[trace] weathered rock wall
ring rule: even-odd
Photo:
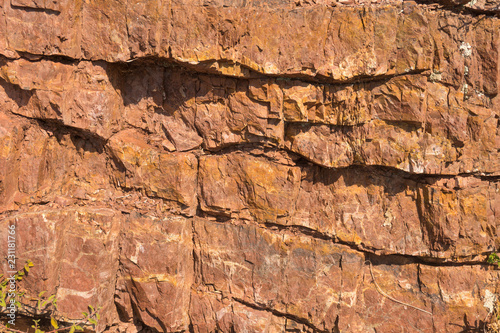
[[[135,332],[149,328],[161,332],[464,332],[482,329],[490,302],[499,291],[500,271],[486,264],[486,256],[500,247],[500,24],[498,3],[479,0],[466,4],[451,0],[439,3],[403,1],[337,2],[284,1],[48,0],[0,0],[0,235],[7,238],[7,224],[17,224],[17,257],[36,263],[26,282],[33,294],[45,290],[58,296],[60,318],[77,319],[89,303],[103,306],[99,332]],[[433,315],[392,301],[381,294],[376,284],[388,295]],[[8,248],[2,245],[0,255],[5,256]]]

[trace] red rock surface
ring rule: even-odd
[[[36,263],[24,283],[33,296],[43,290],[57,295],[59,319],[76,320],[89,304],[103,306],[97,332],[471,332],[482,330],[493,298],[500,293],[500,271],[486,262],[487,255],[500,249],[500,26],[498,2],[486,0],[401,1],[391,0],[287,1],[33,0],[0,0],[0,234],[5,245],[9,223],[17,226],[17,257]],[[8,246],[0,246],[0,256],[6,256]]]

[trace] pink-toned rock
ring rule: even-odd
[[[21,59],[14,62],[4,62],[0,70],[0,77],[7,82],[21,89],[29,92],[31,96],[28,103],[12,111],[23,116],[39,119],[60,121],[64,125],[83,129],[107,138],[117,129],[118,120],[122,102],[110,82],[105,68],[101,66],[95,66],[88,62],[82,62],[77,65],[42,60],[34,62]]]
[[[373,265],[365,262],[365,257],[347,247],[324,240],[286,232],[279,232],[242,224],[235,225],[197,220],[195,224],[195,253],[202,276],[198,281],[193,306],[197,313],[205,313],[195,327],[197,332],[205,332],[217,325],[227,327],[224,321],[230,318],[229,332],[238,322],[237,315],[229,306],[236,303],[248,307],[248,312],[255,313],[254,309],[261,309],[260,317],[276,324],[279,317],[289,318],[305,325],[307,329],[322,331],[346,330],[356,332],[369,331],[374,325],[390,332],[402,325],[393,319],[404,320],[414,329],[456,331],[455,324],[466,316],[464,327],[471,326],[485,316],[487,310],[482,307],[484,295],[494,292],[498,272],[491,270],[484,272],[479,266],[435,267],[419,264],[400,258],[397,265],[389,265],[373,258]],[[418,308],[422,311],[391,301],[381,294],[378,288],[395,299]],[[460,278],[452,280],[451,276],[460,271]],[[269,312],[278,318],[270,321]],[[214,312],[219,315],[211,318],[209,314]],[[378,287],[373,283],[372,272]],[[273,332],[271,328],[263,332]]]
[[[145,325],[161,331],[174,332],[188,329],[189,322],[190,287],[194,281],[193,264],[192,222],[184,218],[177,217],[158,219],[142,218],[132,213],[124,222],[120,237],[120,266],[117,277],[116,292],[114,298],[117,310],[122,321],[133,323],[141,322]]]
[[[136,130],[124,130],[112,137],[109,142],[109,147],[117,162],[116,180],[119,186],[130,189],[143,190],[148,195],[166,199],[179,204],[190,214],[194,214],[196,207],[196,190],[198,167],[198,161],[195,155],[190,153],[166,153],[148,144],[146,137]]]
[[[293,209],[300,183],[300,168],[274,164],[264,158],[234,153],[220,156],[207,156],[200,159],[199,188],[201,209],[209,213],[226,216],[253,218],[263,221],[275,222],[278,217],[288,216]]]
[[[387,254],[394,253],[442,258],[478,256],[496,247],[498,235],[495,231],[498,225],[497,211],[500,200],[498,193],[498,185],[471,177],[437,181],[431,178],[423,179],[419,182],[399,179],[393,172],[368,172],[358,169],[337,172],[308,167],[303,172],[302,180],[294,214],[285,223],[291,226],[306,227],[327,236],[369,251]]]
[[[182,2],[160,3],[156,1],[123,3],[119,1],[109,2],[76,3],[62,0],[49,4],[25,1],[20,5],[11,4],[6,0],[1,12],[6,19],[4,29],[8,43],[3,48],[3,54],[9,56],[18,52],[37,54],[62,55],[78,59],[83,57],[90,60],[123,61],[147,56],[170,57],[180,62],[200,64],[220,73],[239,76],[249,72],[246,68],[263,73],[329,77],[338,80],[367,76],[403,74],[409,71],[431,70],[435,66],[453,68],[459,58],[444,58],[443,39],[457,24],[449,25],[442,29],[440,12],[436,13],[414,3],[402,4],[398,1],[389,1],[385,4],[364,5],[360,7],[346,6],[331,7],[329,2],[295,7],[293,2],[277,2],[271,6],[261,3],[238,4],[204,3],[186,3]],[[451,54],[456,53],[462,42],[469,43],[469,37],[477,33],[459,31],[456,36],[467,34],[467,40],[444,41]],[[494,28],[498,24],[488,19],[479,35],[484,31],[498,39]],[[465,20],[459,14],[446,13],[451,24]],[[35,23],[41,33],[35,35],[29,33]],[[482,59],[475,54],[473,62],[481,64]],[[477,47],[483,48],[483,38],[477,40]],[[480,3],[478,8],[489,8],[494,6]],[[188,25],[192,27],[188,32],[184,28]],[[485,72],[492,67],[483,66]],[[494,82],[499,79],[496,71]],[[291,26],[285,22],[297,22]],[[439,61],[435,61],[436,53]]]
[[[113,301],[114,290],[116,281],[116,272],[118,268],[120,217],[114,210],[103,208],[70,208],[63,211],[50,209],[15,214],[1,220],[1,236],[6,245],[8,225],[15,225],[17,265],[19,270],[27,259],[32,260],[34,265],[23,285],[31,295],[37,295],[42,291],[47,291],[47,297],[52,294],[56,295],[59,312],[66,319],[75,320],[80,318],[82,311],[87,311],[87,305],[102,306],[103,325],[114,322],[118,319]],[[7,247],[3,247],[0,251],[5,257]]]
[[[35,264],[22,285],[30,297],[45,289],[58,297],[57,319],[76,320],[89,304],[104,306],[96,332],[450,332],[483,331],[499,294],[499,271],[486,260],[500,248],[500,126],[499,7],[494,0],[438,0],[430,3],[394,0],[262,0],[254,1],[200,0],[142,1],[0,0],[0,244],[6,244],[7,224],[17,224],[16,249],[19,260],[32,259]],[[0,256],[6,256],[7,247],[0,247]]]
[[[309,321],[312,327],[331,330],[334,326],[339,304],[341,300],[342,272],[339,266],[343,254],[331,243],[318,245],[316,241],[307,237],[288,237],[251,226],[236,226],[211,222],[195,221],[195,236],[196,252],[200,267],[203,272],[200,283],[212,286],[222,297],[231,298],[243,304],[249,304],[262,309],[272,309],[283,316],[287,315],[300,321]],[[207,241],[217,248],[217,256],[209,255]],[[359,256],[351,258],[361,263],[363,259]],[[344,292],[352,291],[348,287]],[[279,285],[274,281],[282,281]]]

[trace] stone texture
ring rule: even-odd
[[[22,286],[33,296],[42,290],[58,295],[60,319],[76,320],[89,304],[103,306],[97,332],[463,332],[482,331],[493,295],[500,293],[499,271],[485,262],[488,255],[500,249],[500,97],[500,27],[498,3],[489,0],[417,2],[392,0],[286,1],[277,0],[255,1],[140,1],[0,0],[0,236],[4,245],[9,224],[17,224],[17,261],[31,259],[35,264]],[[2,245],[0,255],[5,256],[8,248]],[[396,303],[382,293],[407,304]]]
[[[200,208],[209,213],[232,217],[239,217],[254,218],[260,221],[275,222],[277,218],[289,215],[293,211],[300,184],[300,168],[272,164],[264,158],[259,158],[241,154],[228,154],[228,155],[204,157],[200,159]]]
[[[207,294],[205,307],[210,306],[219,315],[215,321],[224,321],[224,316],[239,316],[237,311],[225,310],[231,302],[245,305],[251,309],[267,310],[277,317],[286,317],[307,325],[305,330],[322,331],[376,332],[372,327],[386,331],[400,330],[403,317],[408,329],[412,331],[455,331],[453,323],[463,318],[463,313],[468,313],[465,326],[474,324],[487,313],[478,303],[485,293],[495,288],[498,272],[485,272],[478,266],[435,267],[412,263],[406,259],[395,260],[392,265],[373,259],[373,268],[365,262],[366,256],[343,245],[335,244],[327,240],[285,232],[270,231],[260,227],[201,221],[195,221],[195,249],[198,270],[202,273],[196,292],[197,300],[201,294]],[[399,300],[428,311],[432,311],[433,316],[390,301],[381,296],[373,283],[370,269],[380,288]],[[203,306],[197,301],[195,310],[204,312]],[[211,331],[205,325],[197,331]],[[272,332],[272,326],[261,331]],[[238,324],[238,319],[232,319],[233,325]],[[458,273],[460,278],[453,279]]]
[[[119,260],[118,255],[119,244],[118,239],[121,216],[114,211],[106,208],[72,208],[61,210],[55,208],[49,209],[43,209],[17,213],[2,220],[2,239],[7,240],[7,225],[16,224],[16,246],[19,268],[27,258],[32,260],[36,268],[31,271],[23,286],[33,295],[37,295],[42,291],[47,291],[47,296],[55,293],[61,314],[64,319],[79,319],[82,311],[87,311],[87,304],[98,304],[103,307],[103,322],[113,322],[117,320],[116,310],[112,301],[113,297]],[[7,256],[7,250],[5,246],[1,251],[2,255]],[[6,270],[6,264],[2,269]]]
[[[108,144],[111,153],[117,162],[116,183],[126,189],[142,190],[149,196],[162,198],[179,204],[193,214],[196,207],[196,192],[198,161],[195,155],[190,153],[182,153],[178,154],[164,153],[148,144],[145,137],[135,130],[124,130],[111,137]]]
[[[177,217],[160,219],[156,218],[142,218],[137,214],[131,214],[125,221],[120,237],[121,253],[120,267],[118,275],[114,300],[121,320],[131,323],[141,321],[145,326],[154,328],[160,331],[177,331],[188,330],[189,322],[190,287],[193,282],[193,259],[192,226],[189,220]]]
[[[43,60],[34,62],[22,59],[13,63],[3,59],[0,71],[3,80],[29,93],[30,97],[28,103],[14,112],[26,117],[59,121],[67,126],[79,128],[106,138],[115,130],[120,114],[121,100],[111,84],[106,73],[106,65],[94,65],[89,62],[82,62],[77,65]]]

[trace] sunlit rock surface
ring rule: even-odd
[[[496,1],[358,1],[202,0],[198,1],[134,0],[0,0],[0,233],[5,245],[9,223],[17,226],[17,257],[35,262],[24,284],[33,296],[43,290],[57,295],[61,320],[77,319],[89,304],[103,306],[98,332],[470,332],[482,330],[492,295],[499,292],[500,271],[486,264],[486,256],[500,247],[500,9]],[[383,297],[381,291],[411,307]],[[1,246],[0,256],[7,255],[7,246]]]

